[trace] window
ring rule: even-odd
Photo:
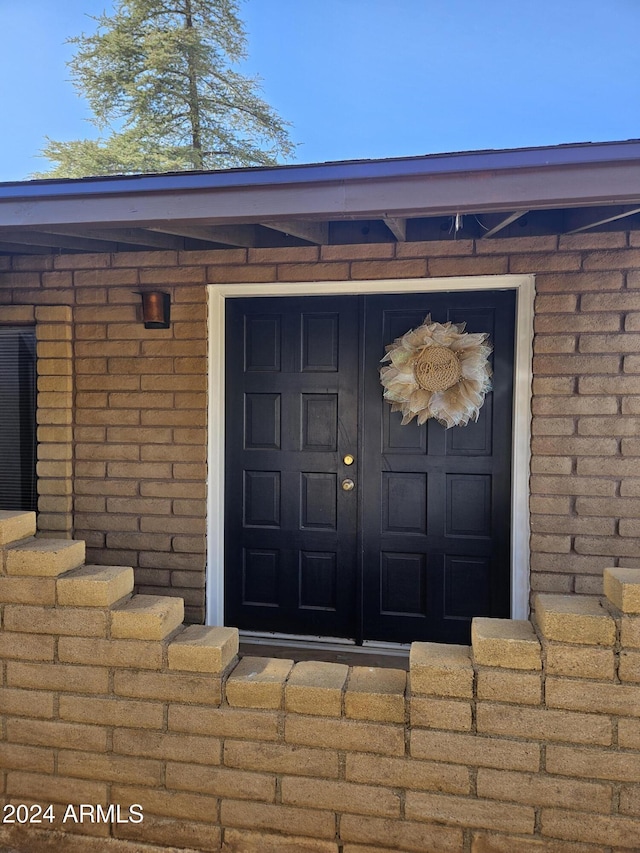
[[[36,342],[35,327],[0,327],[0,510],[35,510],[37,506],[36,475]]]

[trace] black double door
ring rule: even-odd
[[[225,622],[252,631],[398,642],[425,640],[468,643],[471,618],[476,615],[508,616],[510,596],[510,525],[511,435],[515,294],[511,291],[353,296],[227,299],[225,599]],[[435,421],[405,424],[383,399],[378,370],[387,344],[422,323],[427,312],[437,321],[466,322],[468,332],[488,332],[492,343],[493,391],[488,394],[477,422],[447,430]]]

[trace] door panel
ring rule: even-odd
[[[227,300],[226,622],[250,630],[409,642],[416,639],[468,643],[472,615],[508,616],[510,596],[510,506],[511,422],[515,293],[506,291],[346,297],[317,297]],[[446,430],[436,422],[401,424],[401,417],[383,400],[378,371],[386,344],[422,323],[427,312],[437,321],[466,322],[468,332],[489,332],[493,346],[494,390],[488,395],[476,423]],[[356,481],[353,491],[340,488],[345,477]],[[356,457],[353,466],[344,465],[345,453]]]
[[[227,313],[226,598],[226,622],[246,629],[342,637],[355,636],[357,628],[357,496],[339,488],[348,470],[341,462],[345,454],[357,451],[358,351],[358,299],[314,297],[228,300]]]
[[[392,641],[432,640],[468,643],[471,615],[509,616],[511,407],[513,362],[514,293],[506,291],[487,293],[449,293],[367,297],[364,353],[364,470],[361,475],[363,510],[363,636]],[[392,413],[382,398],[378,369],[387,344],[422,323],[427,312],[437,322],[466,322],[468,332],[489,332],[493,345],[494,391],[488,395],[477,422],[447,430],[432,419],[420,428],[415,421],[401,427],[401,413]]]

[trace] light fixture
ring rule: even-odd
[[[157,291],[145,291],[138,292],[142,299],[142,313],[145,329],[166,329],[170,327],[170,297],[169,293]]]

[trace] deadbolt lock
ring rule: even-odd
[[[354,462],[354,457],[350,454],[346,454],[343,459],[343,463],[348,466],[352,465]]]
[[[355,485],[354,481],[351,479],[344,479],[341,484],[342,489],[345,491],[350,491],[354,489]]]

